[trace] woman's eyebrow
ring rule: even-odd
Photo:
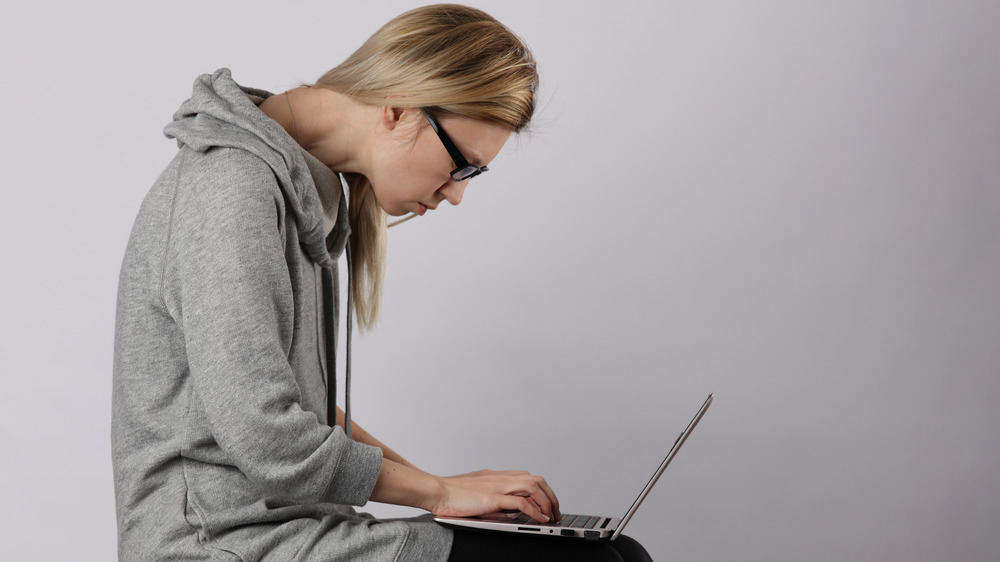
[[[483,167],[483,159],[478,156],[477,154],[473,153],[469,153],[461,152],[467,159],[469,163],[478,167]]]

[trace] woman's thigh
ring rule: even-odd
[[[454,535],[454,542],[448,562],[511,562],[558,561],[563,560],[577,562],[651,562],[649,555],[639,543],[628,537],[623,535],[613,542],[607,541],[588,541],[579,539],[556,537],[539,537],[523,534],[456,529]]]

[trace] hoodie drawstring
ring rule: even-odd
[[[344,430],[348,438],[351,438],[352,433],[351,428],[351,361],[352,339],[352,328],[354,315],[353,304],[353,271],[350,246],[349,240],[346,246],[346,254],[348,267],[347,300],[347,313],[346,318],[347,330],[346,341],[345,382],[345,421]]]
[[[337,340],[333,337],[334,331],[335,315],[324,311],[325,315],[326,336],[325,341],[327,361],[326,365],[327,397],[327,416],[328,424],[332,427],[337,425],[336,418],[336,352]],[[345,365],[346,369],[345,380],[345,417],[344,430],[347,437],[351,439],[351,405],[350,401],[351,383],[351,360],[353,312],[353,299],[352,295],[353,281],[352,269],[349,265],[347,293],[348,297],[347,314],[347,332]],[[336,296],[337,286],[332,267],[322,267],[324,302],[333,303]],[[350,252],[348,244],[347,259],[350,265]],[[330,309],[334,308],[331,303]]]

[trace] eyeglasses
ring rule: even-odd
[[[449,173],[451,177],[454,181],[464,181],[489,170],[487,166],[477,166],[470,163],[460,152],[447,134],[436,120],[430,113],[423,111],[424,115],[448,152],[457,167]]]

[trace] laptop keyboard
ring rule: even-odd
[[[602,517],[582,515],[564,514],[562,518],[556,525],[562,527],[569,527],[589,529],[593,528],[603,519]]]
[[[567,514],[563,514],[562,518],[559,522],[551,524],[553,526],[568,528],[568,527],[590,529],[594,528],[603,519],[602,517],[594,516]],[[522,513],[510,516],[510,522],[521,524],[535,524],[546,525],[543,523],[539,523]]]

